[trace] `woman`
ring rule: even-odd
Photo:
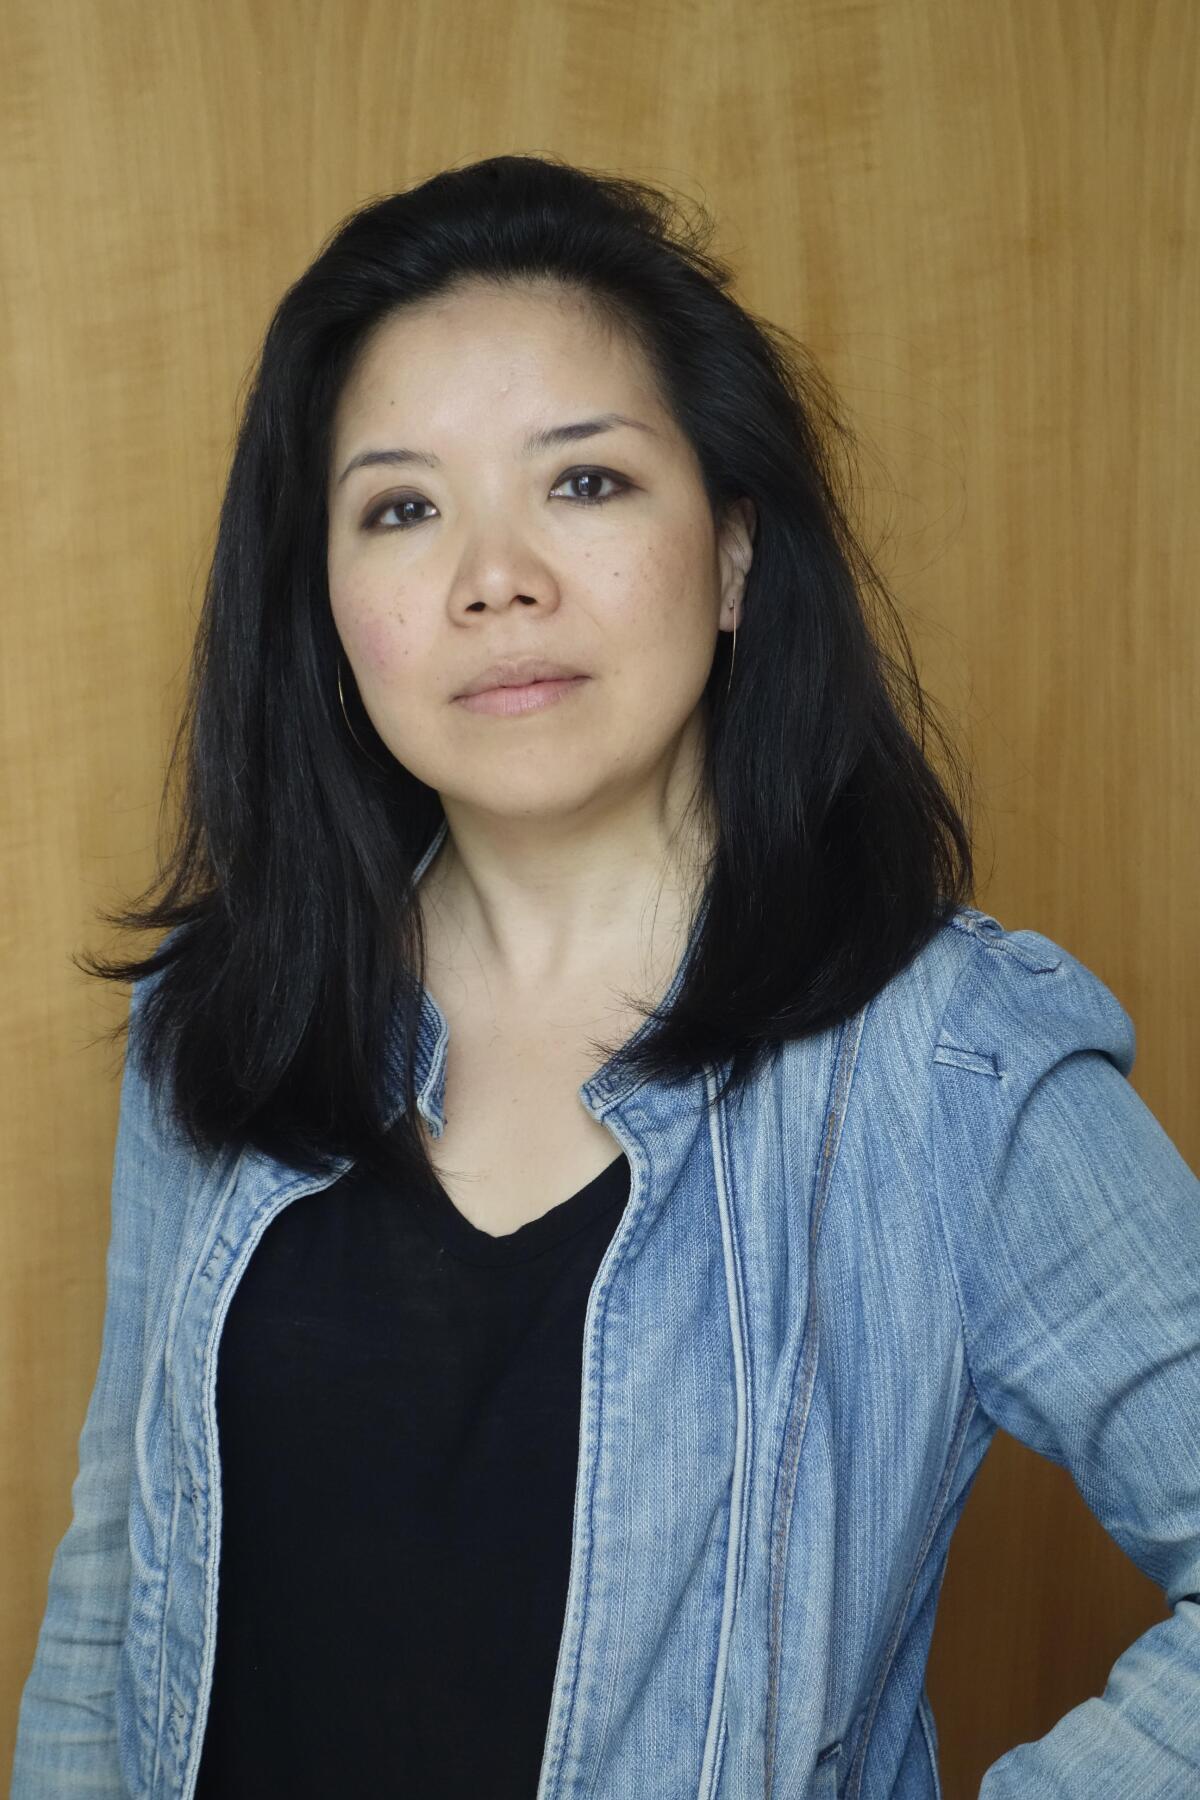
[[[171,928],[153,956],[91,968],[134,984],[116,1151],[104,1337],[73,1499],[21,1712],[13,1796],[429,1796],[753,1800],[936,1795],[936,1737],[922,1678],[952,1528],[997,1425],[1071,1469],[1089,1505],[1174,1608],[1119,1659],[1110,1688],[989,1769],[982,1796],[1187,1794],[1200,1773],[1199,1183],[1129,1084],[1134,1027],[1108,988],[1061,947],[974,909],[968,826],[924,754],[925,709],[909,656],[891,659],[867,627],[866,594],[888,597],[838,503],[836,407],[793,345],[733,301],[728,273],[655,190],[538,158],[494,157],[368,206],[346,222],[283,299],[268,330],[228,483],[186,715],[186,806],[159,898],[119,922]]]

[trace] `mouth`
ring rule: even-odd
[[[519,685],[495,686],[457,697],[454,703],[471,712],[498,717],[515,717],[542,710],[555,704],[583,687],[589,678],[585,676],[542,679]]]

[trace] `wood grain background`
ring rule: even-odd
[[[745,302],[800,336],[832,375],[865,442],[862,511],[908,620],[923,675],[976,765],[980,792],[978,900],[1009,926],[1041,929],[1101,975],[1134,1018],[1140,1044],[1132,1081],[1194,1168],[1200,1159],[1197,936],[1197,406],[1200,9],[1190,0],[805,0],[338,0],[7,0],[0,18],[1,330],[7,403],[2,460],[3,946],[9,1025],[3,1039],[0,1250],[0,1733],[5,1761],[43,1607],[50,1556],[67,1524],[79,1429],[98,1358],[118,1071],[99,1034],[124,1008],[69,964],[72,949],[113,946],[93,911],[136,891],[150,874],[161,783],[243,384],[275,301],[350,208],[451,165],[503,150],[551,153],[677,188],[713,209]],[[1166,1605],[1088,1513],[1067,1475],[1001,1435],[987,1459],[954,1540],[930,1664],[947,1800],[969,1800],[989,1762],[1104,1685],[1111,1661]]]

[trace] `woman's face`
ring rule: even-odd
[[[526,821],[642,796],[667,777],[694,736],[718,633],[738,621],[753,532],[753,509],[744,501],[716,532],[694,452],[663,408],[640,350],[610,333],[577,292],[546,281],[495,288],[477,283],[390,317],[370,337],[338,401],[329,478],[328,582],[334,621],[367,714],[397,760],[451,804]],[[518,714],[470,709],[457,696],[496,661],[529,656],[562,664],[584,676],[552,704]],[[529,448],[527,439],[589,421],[593,428]],[[632,422],[594,424],[612,413]]]

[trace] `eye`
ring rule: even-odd
[[[372,509],[363,520],[363,529],[370,529],[380,524],[387,513],[394,511],[400,511],[405,508],[427,506],[432,504],[416,496],[402,496],[384,500]],[[401,518],[386,529],[407,529],[416,524],[424,522],[421,518]]]
[[[617,493],[625,491],[630,484],[622,478],[604,469],[588,467],[571,471],[561,477],[554,492],[561,486],[576,482],[600,483],[606,481],[616,484]],[[592,493],[574,496],[577,504],[590,505],[598,505],[616,497],[616,493]]]
[[[408,495],[384,499],[371,509],[362,522],[362,529],[405,530],[425,522],[425,517],[404,516],[404,509],[428,507],[432,504],[418,496]],[[632,486],[627,480],[606,469],[592,467],[576,468],[561,476],[551,494],[557,493],[558,489],[569,484],[584,482],[598,487],[606,482],[616,491],[587,493],[570,496],[578,506],[600,506]],[[386,517],[390,512],[398,515],[390,523]]]

